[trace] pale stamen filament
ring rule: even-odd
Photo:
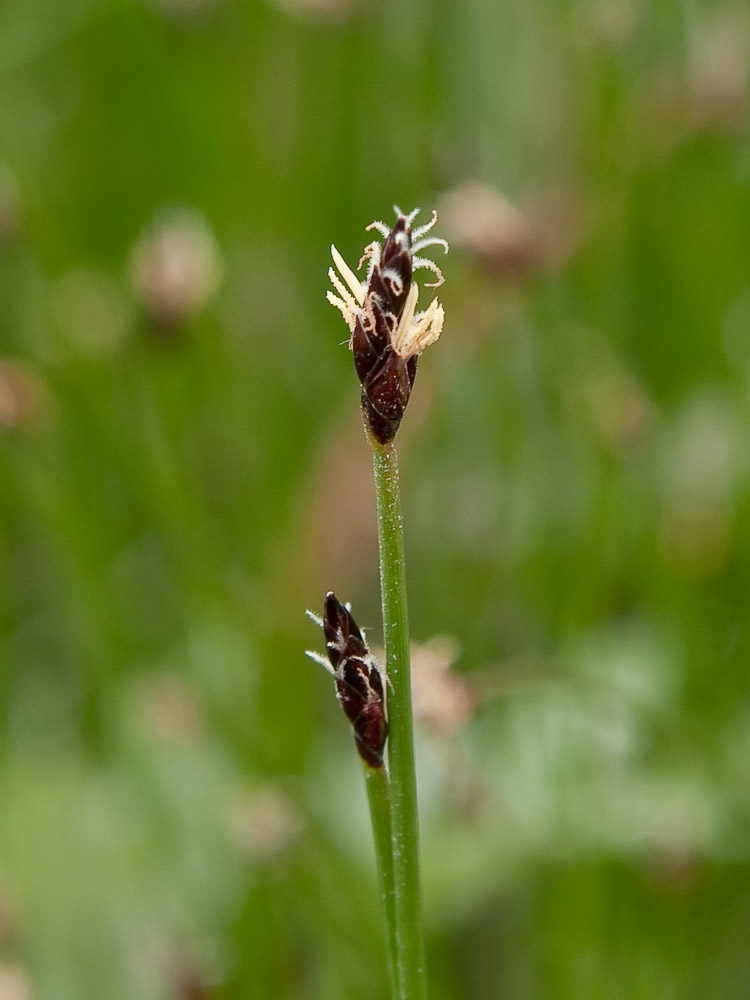
[[[364,303],[365,291],[361,282],[345,261],[335,246],[332,243],[331,248],[332,257],[342,277],[348,286],[357,302],[360,306]]]
[[[396,354],[405,359],[421,354],[424,349],[439,339],[444,323],[444,311],[438,300],[434,299],[423,313],[414,315],[416,295],[412,296],[411,290],[402,319],[391,341],[391,345]]]
[[[359,307],[355,299],[340,279],[332,267],[329,269],[328,276],[335,288],[340,294],[340,298],[329,290],[326,293],[327,300],[336,308],[341,312],[348,327],[353,331]]]
[[[354,302],[354,300],[348,289],[343,283],[334,269],[331,266],[328,271],[328,277],[336,290],[344,300]],[[330,290],[326,293],[328,297],[335,297]]]
[[[419,293],[418,285],[412,281],[399,323],[391,338],[391,346],[395,353],[402,357],[408,357],[411,338],[411,329]]]

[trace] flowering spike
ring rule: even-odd
[[[384,675],[374,656],[370,652],[364,636],[351,615],[349,607],[340,603],[331,591],[326,596],[323,619],[308,611],[310,619],[323,626],[329,665],[323,657],[308,651],[307,655],[316,662],[324,666],[334,678],[338,700],[351,723],[358,752],[367,765],[374,769],[383,767],[383,753],[388,731],[385,703]]]
[[[415,256],[415,252],[437,244],[448,252],[448,244],[442,239],[428,235],[438,219],[434,211],[430,221],[412,231],[412,223],[419,210],[406,214],[396,207],[397,221],[390,231],[382,222],[373,222],[366,229],[377,231],[383,238],[383,243],[375,241],[366,247],[359,266],[369,261],[366,285],[361,285],[336,250],[334,261],[348,288],[332,268],[328,274],[339,296],[327,292],[328,300],[341,311],[352,333],[350,341],[356,369],[362,388],[362,407],[367,429],[380,444],[387,444],[395,435],[411,394],[419,354],[439,337],[443,327],[444,311],[435,298],[424,312],[417,313],[418,286],[412,281],[415,268],[430,269],[437,277],[431,288],[443,283],[442,271],[431,259]]]

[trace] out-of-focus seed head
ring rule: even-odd
[[[353,728],[358,753],[370,768],[383,767],[383,753],[388,732],[385,698],[384,675],[377,661],[370,651],[363,634],[352,617],[349,607],[340,603],[332,592],[326,595],[323,619],[308,611],[309,617],[324,629],[328,660],[311,651],[306,654],[325,668],[334,677],[338,699]]]
[[[9,358],[0,358],[0,431],[17,432],[28,431],[40,425],[50,412],[50,395],[46,383],[27,366],[25,362]]]
[[[515,204],[488,185],[474,181],[465,181],[444,195],[441,202],[441,216],[452,243],[466,250],[480,260],[487,268],[500,277],[512,279],[519,278],[534,270],[540,263],[540,251],[538,235],[525,213]]]
[[[32,990],[31,981],[26,971],[19,965],[3,962],[0,966],[0,996],[5,1000],[32,1000]]]
[[[366,282],[360,281],[335,248],[331,247],[334,263],[339,271],[329,268],[329,277],[337,293],[327,292],[328,301],[341,311],[351,331],[350,347],[353,351],[355,366],[362,388],[362,407],[367,429],[379,443],[385,444],[395,436],[410,396],[416,373],[417,359],[424,349],[439,338],[444,322],[444,310],[435,298],[423,312],[416,312],[419,290],[413,279],[413,271],[420,268],[430,269],[437,278],[432,287],[442,284],[444,279],[439,267],[431,259],[416,256],[424,248],[435,245],[449,251],[445,240],[429,235],[438,218],[435,212],[427,224],[412,230],[412,223],[418,212],[418,208],[407,215],[396,208],[397,221],[391,230],[382,222],[374,222],[367,228],[378,232],[383,238],[382,244],[377,240],[366,246],[360,265],[369,260]]]
[[[186,208],[176,208],[161,212],[148,229],[141,235],[130,256],[128,270],[133,291],[152,319],[160,328],[173,329],[192,319],[212,298],[220,285],[222,276],[222,259],[212,231],[201,214]]]
[[[304,821],[294,802],[286,793],[281,785],[270,782],[258,788],[238,789],[232,796],[227,806],[226,821],[229,834],[236,847],[254,864],[272,864],[284,858],[304,829]]]

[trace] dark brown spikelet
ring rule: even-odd
[[[422,249],[435,244],[447,252],[448,246],[445,240],[429,235],[438,218],[434,211],[430,221],[412,230],[412,221],[420,210],[416,209],[407,215],[396,209],[397,221],[391,229],[381,222],[373,222],[367,229],[375,229],[383,238],[383,244],[376,240],[366,248],[360,265],[369,259],[369,268],[366,284],[360,281],[335,248],[331,247],[333,261],[339,271],[329,268],[329,277],[335,290],[327,293],[328,300],[341,312],[351,332],[350,345],[361,386],[362,409],[367,430],[378,443],[387,444],[394,438],[408,402],[416,375],[417,361],[424,348],[439,338],[443,325],[444,311],[435,298],[424,312],[416,312],[419,290],[412,277],[416,268],[430,269],[437,278],[433,288],[442,283],[442,271],[432,260],[415,255]]]
[[[383,753],[388,732],[383,681],[379,667],[348,608],[340,603],[330,591],[326,596],[324,615],[322,620],[328,657],[336,686],[337,697],[353,728],[355,741],[359,754],[370,768],[383,767]]]
[[[362,388],[361,399],[367,426],[379,444],[386,444],[394,438],[408,402],[416,374],[417,355],[406,359],[398,355],[390,344],[402,316],[412,279],[411,225],[408,218],[401,214],[384,243],[380,257],[373,265],[362,310],[357,317],[352,337],[352,347],[356,369]]]

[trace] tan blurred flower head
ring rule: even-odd
[[[194,210],[182,207],[161,211],[138,239],[130,255],[128,266],[128,272],[133,292],[156,324],[167,327],[177,326],[189,320],[208,304],[220,286],[223,270],[222,257],[213,233],[204,217]]]

